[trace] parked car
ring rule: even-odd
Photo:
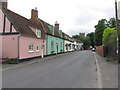
[[[92,51],[96,51],[95,48],[92,48]]]

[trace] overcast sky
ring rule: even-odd
[[[55,21],[59,21],[58,22],[60,25],[60,29],[64,32],[70,35],[72,35],[77,34],[82,32],[82,33],[86,32],[84,33],[94,32],[94,26],[97,24],[98,20],[106,18],[107,19],[114,17],[115,17],[114,2],[114,0],[8,0],[8,8],[13,11],[29,19],[31,16],[31,9],[34,9],[36,6],[39,13],[39,18],[53,25],[54,25]]]

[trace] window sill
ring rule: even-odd
[[[37,54],[39,51],[40,50],[36,50]]]
[[[37,36],[37,38],[42,38],[38,36]]]
[[[29,53],[33,53],[35,51],[29,51]]]

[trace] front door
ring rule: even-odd
[[[42,59],[44,57],[45,51],[45,47],[46,46],[42,45]]]
[[[57,51],[57,55],[58,53],[58,43],[56,43]]]

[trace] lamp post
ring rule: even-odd
[[[118,18],[118,11],[117,0],[115,0],[115,10],[116,22],[117,35],[117,55],[118,63],[120,63],[120,29],[119,31],[120,27],[119,29]]]

